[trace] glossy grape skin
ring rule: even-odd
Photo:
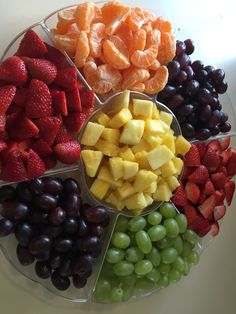
[[[88,234],[89,232],[89,227],[85,220],[82,218],[80,218],[78,222],[78,236],[81,237],[82,237]]]
[[[173,270],[172,268],[168,274],[168,276],[169,282],[176,283],[181,279],[181,273],[177,270],[173,268]]]
[[[31,254],[30,253],[28,249],[29,248],[23,247],[20,245],[18,245],[17,248],[17,257],[21,265],[26,266],[30,265],[35,262],[35,257]]]
[[[147,254],[146,255],[147,259],[151,261],[152,265],[155,267],[159,266],[161,261],[161,256],[157,248],[156,247],[152,247],[152,250]]]
[[[109,248],[106,254],[106,261],[112,264],[114,264],[124,259],[125,254],[123,250],[116,248]]]
[[[86,286],[87,280],[87,278],[80,277],[79,275],[73,275],[72,282],[73,280],[73,284],[75,288],[80,289]]]
[[[175,238],[179,233],[179,227],[175,219],[171,218],[164,220],[163,226],[165,227],[167,234],[168,237]]]
[[[160,224],[162,220],[162,216],[159,212],[155,211],[151,213],[150,213],[147,218],[148,223],[152,225],[156,225]]]
[[[20,201],[28,203],[32,201],[33,200],[33,196],[31,192],[30,193],[29,184],[28,182],[22,182],[18,184],[16,188],[16,192],[17,196],[20,200]]]
[[[44,253],[50,249],[51,242],[48,236],[44,235],[40,235],[32,239],[29,244],[29,250],[32,255],[37,255],[41,253]]]
[[[136,217],[135,217],[129,220],[128,227],[128,229],[132,232],[137,232],[145,228],[146,224],[146,219],[144,217],[138,216]]]
[[[130,262],[135,263],[143,259],[144,257],[144,255],[142,251],[137,247],[130,247],[126,250],[125,255],[125,259]]]
[[[95,251],[98,246],[100,246],[100,238],[96,236],[92,235],[88,235],[81,238],[80,237],[77,241],[77,245],[78,249],[84,252],[91,252],[91,253]]]
[[[12,221],[20,221],[26,218],[29,213],[29,208],[26,204],[22,203],[7,203],[7,205],[4,205],[3,208],[1,215],[5,218],[6,218]]]
[[[35,234],[35,230],[34,230],[33,226],[28,223],[24,222],[26,223],[22,223],[17,226],[15,232],[16,239],[18,240],[19,244],[23,246],[27,246],[34,235]]]
[[[196,138],[200,140],[207,140],[211,135],[211,133],[209,129],[207,128],[203,128],[199,130],[196,132]]]
[[[191,253],[194,246],[189,243],[190,242],[184,241],[183,242],[183,250],[181,254],[181,256],[185,258],[186,257]]]
[[[178,114],[184,116],[188,116],[192,114],[194,110],[194,106],[191,104],[186,104],[184,105],[178,110]]]
[[[84,216],[87,221],[91,223],[103,223],[106,219],[108,215],[108,213],[105,207],[99,206],[95,207],[90,207],[86,208],[84,212]]]
[[[152,242],[159,241],[163,239],[166,235],[166,229],[161,225],[155,225],[157,226],[152,226],[152,227],[148,229],[148,234]]]
[[[169,203],[166,202],[161,205],[159,210],[161,214],[164,218],[174,218],[177,214],[175,207],[170,203]]]
[[[197,252],[193,251],[187,256],[187,261],[189,264],[193,264],[194,265],[198,264],[199,260],[199,256]]]
[[[92,269],[93,265],[94,258],[89,254],[83,254],[78,256],[73,260],[72,267],[73,273],[80,275],[80,276],[86,273]]]
[[[187,229],[187,224],[188,224],[186,216],[183,214],[178,214],[175,218],[175,219],[177,223],[179,228],[179,232],[182,233],[184,233]]]
[[[204,103],[209,104],[211,102],[212,98],[212,96],[209,90],[205,88],[201,88],[198,93],[197,98],[198,96],[198,101],[201,103],[206,104]]]
[[[200,240],[198,235],[192,230],[189,229],[185,231],[182,236],[184,240],[188,241],[191,244],[195,246],[199,241]]]
[[[189,56],[185,53],[181,55],[178,59],[178,60],[180,64],[181,69],[183,69],[187,66],[191,64],[191,60]]]
[[[176,93],[176,88],[174,86],[167,84],[163,90],[159,93],[160,96],[164,98],[169,98],[175,95]]]
[[[63,223],[63,222],[66,218],[66,212],[60,207],[55,207],[57,208],[53,208],[50,213],[49,217],[49,221],[54,225],[59,225]]]
[[[56,271],[52,274],[51,279],[51,281],[53,285],[54,285],[56,289],[63,291],[68,289],[70,285],[70,281],[69,278],[60,276],[58,272]]]
[[[4,237],[7,236],[12,233],[14,229],[14,225],[12,221],[8,219],[4,219],[6,218],[0,220],[0,237]]]
[[[191,55],[194,51],[195,47],[194,46],[194,42],[190,39],[186,39],[184,42],[186,46],[186,54]]]
[[[111,288],[110,280],[109,282],[108,280],[103,278],[99,278],[99,279],[96,285],[95,292],[95,296],[96,300],[101,302],[106,300],[107,297]]]
[[[182,95],[178,94],[175,95],[169,99],[167,103],[168,107],[172,110],[178,108],[176,107],[180,107],[184,102],[184,99]]]
[[[33,224],[42,225],[44,225],[48,224],[48,219],[49,215],[48,212],[44,212],[36,210],[33,210],[29,217],[29,222]]]
[[[178,40],[176,42],[176,56],[181,56],[184,52],[185,54],[186,49],[186,45],[185,42]]]
[[[56,240],[55,238],[53,245],[56,251],[65,253],[66,252],[70,251],[71,250],[73,246],[73,242],[72,239],[68,238],[57,238]]]
[[[125,260],[119,262],[115,264],[114,264],[113,268],[114,272],[115,275],[120,276],[126,276],[132,274],[134,270],[134,268],[133,264],[127,261],[123,261]]]
[[[150,238],[148,234],[148,233],[143,230],[139,230],[135,235],[136,242],[139,249],[145,254],[147,254],[151,252],[152,248],[152,243]]]
[[[148,260],[146,259],[144,259],[139,261],[135,264],[134,269],[135,273],[138,275],[145,275],[149,273],[153,268],[153,267],[152,263]]]
[[[198,82],[202,84],[201,85],[206,83],[208,78],[208,74],[207,71],[206,71],[203,69],[202,69],[198,71],[195,75]]]
[[[161,275],[160,271],[156,268],[153,268],[150,272],[146,274],[146,278],[147,278],[152,281],[156,283],[158,282],[161,276]]]
[[[178,74],[180,70],[180,63],[178,61],[174,60],[170,62],[167,67],[168,69],[169,75],[169,79],[171,79],[171,80],[175,78]]]
[[[43,227],[41,230],[41,234],[47,235],[51,240],[56,238],[62,234],[63,230],[62,226],[51,226],[50,225]]]
[[[4,203],[5,202],[9,202],[14,200],[15,198],[15,189],[13,187],[9,186],[4,186],[0,188],[0,204]]]
[[[54,270],[58,269],[62,264],[63,260],[63,257],[62,256],[58,254],[54,254],[54,255],[50,257],[50,259],[49,263],[50,267]]]
[[[45,192],[52,195],[58,195],[63,189],[62,180],[58,178],[46,178],[44,181],[44,192]]]
[[[223,94],[227,91],[228,85],[224,80],[223,82],[222,82],[218,85],[215,86],[215,89],[217,93],[222,94]]]
[[[178,253],[176,249],[172,248],[165,248],[167,249],[163,249],[161,253],[162,262],[165,264],[171,264],[175,262],[178,256]]]
[[[97,235],[95,236],[101,237],[104,232],[104,229],[102,225],[96,224],[91,224],[89,227],[89,232],[93,235]]]
[[[185,269],[185,262],[183,258],[179,256],[178,256],[176,260],[172,265],[174,269],[178,270],[180,273],[184,273]]]
[[[127,301],[132,297],[134,293],[134,288],[135,290],[134,286],[126,285],[122,285],[123,294],[122,299],[122,301],[126,302]]]
[[[123,297],[123,292],[122,288],[118,287],[115,287],[111,288],[111,289],[109,293],[109,300],[112,304],[113,303],[121,302]]]
[[[191,97],[197,94],[199,90],[200,86],[199,82],[197,80],[193,79],[194,80],[189,80],[191,81],[187,82],[185,90],[185,92],[187,96],[191,96]]]
[[[161,274],[163,275],[167,275],[171,269],[171,265],[170,264],[166,264],[162,263],[158,266],[160,267],[158,268]]]
[[[173,246],[173,242],[172,239],[166,237],[161,240],[157,242],[157,246],[159,249],[163,249],[168,248]]]
[[[81,200],[79,195],[74,193],[72,194],[68,194],[66,197],[64,204],[64,209],[69,217],[75,218],[80,216],[80,212]]]
[[[231,130],[231,126],[229,122],[224,122],[226,123],[222,123],[221,122],[220,127],[221,132],[225,133],[230,131]]]
[[[124,249],[128,247],[130,244],[130,239],[128,235],[122,232],[115,232],[113,235],[111,242],[116,248]]]
[[[114,232],[118,231],[119,232],[126,232],[128,228],[128,221],[129,221],[127,217],[121,216],[120,216],[117,221]]]
[[[189,65],[190,66],[186,66],[184,70],[185,71],[187,75],[187,79],[188,81],[193,79],[194,73],[194,72],[191,66]]]
[[[76,219],[72,218],[67,218],[63,223],[63,228],[65,233],[69,234],[73,234],[77,232],[78,230],[78,221]]]
[[[38,179],[31,180],[29,183],[29,188],[31,193],[35,196],[43,194],[44,188],[44,184],[42,179],[40,178],[36,178]]]
[[[72,178],[68,178],[65,180],[64,181],[63,185],[65,194],[70,194],[74,193],[76,194],[80,194],[80,188],[77,182]]]
[[[72,276],[73,271],[72,270],[72,262],[70,258],[65,258],[58,269],[58,273],[62,276],[64,277],[68,277]]]
[[[182,132],[184,137],[188,139],[195,137],[195,130],[192,124],[188,123],[184,123],[183,125],[182,123]]]
[[[34,201],[35,205],[44,210],[50,210],[56,207],[57,205],[57,199],[51,195],[46,193],[35,197]]]
[[[140,291],[144,291],[143,292],[152,290],[155,286],[155,283],[147,278],[143,277],[144,278],[137,278],[136,285],[135,283],[135,288]]]
[[[35,267],[35,271],[38,277],[42,279],[47,279],[51,277],[51,269],[48,265],[47,263],[41,262],[36,262]]]
[[[194,71],[194,72],[198,72],[199,70],[203,69],[204,65],[202,61],[198,60],[195,61],[191,64],[193,65],[191,65]]]
[[[180,71],[177,75],[175,79],[176,83],[180,84],[184,83],[187,79],[188,77],[187,73],[183,70],[180,70]]]

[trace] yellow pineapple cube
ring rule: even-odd
[[[162,111],[160,111],[160,119],[164,122],[169,126],[171,125],[173,118],[173,116],[169,113]]]
[[[123,161],[121,157],[113,157],[109,159],[109,164],[111,173],[115,181],[123,177],[124,176],[124,172]]]
[[[116,145],[120,144],[119,143],[120,135],[120,131],[117,129],[108,128],[104,128],[104,129],[101,135],[101,138],[105,140],[110,143],[112,143]]]
[[[144,131],[143,139],[145,139],[148,144],[153,147],[157,147],[161,145],[162,141],[162,138],[160,136],[149,134],[151,133],[145,133]]]
[[[164,121],[160,120],[159,121],[165,132],[169,131],[170,130],[170,126],[165,123]]]
[[[142,169],[141,171],[140,169],[136,176],[134,182],[133,186],[135,192],[142,192],[147,188],[155,181],[157,180],[157,175],[156,175],[151,171]]]
[[[160,145],[159,147],[155,148],[149,152],[148,151],[147,158],[152,169],[154,170],[161,167],[162,166],[166,163],[170,161],[174,156],[174,155],[170,149],[164,145]]]
[[[159,115],[159,111],[156,104],[154,102],[153,104],[153,108],[152,119],[156,119],[156,120],[160,119]]]
[[[128,108],[123,108],[117,113],[113,116],[109,122],[109,127],[113,128],[118,129],[127,123],[132,117],[131,113]]]
[[[129,182],[124,182],[122,186],[118,188],[117,187],[116,194],[119,198],[121,200],[123,200],[128,197],[135,193],[134,190],[133,184],[132,186]]]
[[[81,155],[85,166],[86,172],[89,177],[94,177],[96,174],[101,162],[103,157],[103,153],[99,151],[87,150],[82,150]]]
[[[132,211],[133,215],[136,216],[140,216],[142,213],[143,209],[135,209],[133,210]],[[146,199],[145,198],[145,200],[146,200]]]
[[[161,183],[163,184],[158,184],[156,192],[153,195],[153,199],[156,201],[164,201],[168,202],[170,199],[172,195],[172,193],[167,183]]]
[[[173,153],[174,155],[175,153],[175,139],[173,135],[172,134],[168,134],[166,135],[165,135],[162,141],[162,144],[168,147]]]
[[[95,147],[96,149],[101,151],[104,155],[111,157],[115,157],[118,156],[119,152],[119,147],[114,144],[108,142],[101,139],[99,139],[95,145]]]
[[[114,180],[110,171],[108,167],[109,166],[103,165],[100,169],[100,170],[98,174],[97,178],[108,183],[111,188],[117,188],[122,186],[122,180]]]
[[[127,160],[123,161],[124,171],[124,175],[123,179],[126,180],[133,178],[137,173],[139,168],[139,164],[137,162],[125,161]]]
[[[152,171],[158,176],[162,174],[162,173],[160,168],[157,169]]]
[[[97,122],[105,127],[107,126],[110,120],[110,117],[106,114],[102,112],[103,113],[100,113],[97,119]]]
[[[143,135],[144,129],[144,125],[145,125],[144,121],[140,120],[129,120],[125,125],[123,128],[120,139],[120,143],[131,145],[135,145],[139,143]]]
[[[106,202],[110,204],[114,207],[119,211],[122,211],[120,210],[124,209],[125,205],[124,201],[120,200],[116,195],[115,192],[113,192],[108,195],[108,196],[105,200]]]
[[[177,171],[176,174],[179,175],[182,173],[183,167],[184,164],[182,159],[178,157],[174,157],[172,160],[174,164]]]
[[[146,207],[151,205],[153,202],[154,201],[150,194],[144,193],[144,195],[146,202]]]
[[[165,133],[165,131],[162,125],[161,120],[159,120],[147,119],[145,122],[145,132],[146,134],[157,135],[161,135]]]
[[[135,159],[138,164],[139,164],[139,168],[142,169],[147,169],[147,170],[151,169],[151,168],[148,161],[147,157],[147,153],[146,151],[142,151],[135,154]]]
[[[93,146],[96,144],[100,137],[104,129],[104,126],[97,123],[92,122],[88,122],[84,131],[83,136],[82,134],[81,144],[89,146]]]
[[[167,182],[170,188],[171,192],[173,192],[176,188],[180,186],[180,184],[178,180],[175,176],[170,176],[166,178],[166,182]]]
[[[112,106],[114,109],[115,107],[117,111],[121,110],[123,108],[129,108],[130,98],[130,92],[129,90],[125,90],[117,96],[112,99]]]
[[[123,160],[134,161],[135,161],[135,157],[130,147],[126,145],[126,147],[125,145],[122,149],[121,147],[119,155]]]
[[[141,192],[139,193],[133,194],[133,195],[125,199],[125,203],[126,207],[130,210],[140,209],[140,210],[145,208],[147,203],[143,193]]]
[[[133,114],[136,116],[143,116],[147,118],[151,118],[152,117],[153,109],[153,102],[148,100],[137,99],[133,99]]]
[[[172,160],[170,160],[170,161],[164,164],[161,168],[162,177],[164,178],[167,177],[174,175],[178,172],[177,171]]]
[[[167,183],[166,182],[165,180],[162,176],[158,176],[157,181],[157,186],[163,184]]]
[[[146,151],[150,150],[151,147],[150,146],[146,141],[142,138],[138,144],[131,147],[132,150],[135,155],[138,152],[142,151]]]
[[[152,194],[156,191],[157,187],[157,181],[153,181],[150,185],[150,186],[146,188],[143,192],[148,194]]]
[[[106,182],[97,178],[98,179],[95,179],[91,187],[90,188],[91,193],[97,198],[100,200],[102,200],[105,196],[107,192],[109,189],[110,185]]]
[[[176,154],[179,154],[183,156],[188,152],[191,146],[191,144],[181,135],[179,135],[176,139],[175,143],[176,149]]]

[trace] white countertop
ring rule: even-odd
[[[111,311],[115,314],[125,313],[192,314],[236,314],[236,196],[232,205],[228,210],[221,227],[220,234],[205,251],[201,257],[199,265],[193,267],[189,275],[177,284],[173,284],[166,289],[143,299],[134,301],[128,303],[111,306],[95,304],[90,305],[73,303],[54,297],[21,276],[14,271],[0,252],[0,313],[15,314],[19,313],[30,314],[43,314],[87,313],[96,313],[102,311],[107,312]],[[236,29],[235,14],[236,5],[234,0],[214,1],[161,0],[157,0],[135,1],[136,6],[142,6],[169,17],[175,25],[185,30],[187,37],[191,37],[202,52],[203,60],[217,65],[225,70],[229,88],[228,90],[232,103],[236,103],[236,38],[235,33]],[[76,1],[66,0],[20,0],[0,0],[0,56],[11,39],[25,28],[38,21],[51,12],[61,7],[76,3]],[[133,5],[134,1],[125,1]]]

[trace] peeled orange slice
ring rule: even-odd
[[[91,85],[93,81],[96,81],[97,77],[97,66],[95,62],[89,57],[88,59],[90,59],[90,60],[86,62],[83,69],[84,75],[89,84]]]
[[[147,34],[146,44],[146,48],[148,48],[152,46],[157,48],[157,50],[161,42],[161,34],[159,30],[155,29],[153,30]]]
[[[159,62],[163,65],[165,65],[171,61],[172,61],[175,55],[176,49],[176,41],[175,37],[173,33],[166,32],[161,34],[161,44],[160,44],[157,58]]]
[[[125,70],[123,74],[123,80],[122,89],[129,89],[129,88],[145,81],[149,79],[150,75],[148,70],[132,67],[132,68]]]
[[[121,23],[121,25],[119,29],[116,33],[116,36],[120,37],[124,42],[128,48],[129,48],[131,41],[132,43],[133,38],[133,34],[131,30],[128,25],[129,24],[123,23]]]
[[[64,9],[58,12],[58,19],[59,23],[66,25],[71,24],[75,22],[75,12],[77,8],[76,6],[73,7]]]
[[[74,61],[75,65],[79,68],[84,66],[86,62],[86,60],[88,56],[90,51],[89,47],[89,43],[88,39],[87,34],[85,31],[81,31],[77,39],[77,41],[76,52]]]
[[[78,26],[81,31],[86,31],[87,33],[90,29],[90,25],[92,20],[93,20],[95,12],[94,5],[91,1],[87,1],[89,2],[85,2],[79,5],[78,6],[75,12],[75,19]]]
[[[164,88],[167,83],[168,79],[168,71],[166,67],[164,66],[160,66],[156,71],[153,77],[145,82],[145,92],[149,94],[154,94],[159,92]]]
[[[105,80],[101,80],[94,82],[91,86],[96,93],[99,94],[105,94],[111,91],[112,87],[112,83]]]
[[[96,5],[94,5],[94,16],[92,22],[93,23],[103,22],[103,18],[101,8]]]
[[[102,50],[102,41],[105,37],[105,24],[98,22],[100,23],[97,23],[91,24],[90,30],[89,37],[90,53],[92,57],[96,58],[100,57]]]
[[[156,58],[153,63],[149,66],[149,70],[154,71],[155,71],[162,65],[160,63]]]
[[[113,36],[109,36],[108,38],[115,46],[120,52],[128,58],[129,58],[129,52],[127,47],[123,40],[119,37],[115,35],[111,35]]]
[[[130,63],[127,57],[119,51],[113,43],[109,40],[105,40],[103,44],[103,54],[105,61],[116,69],[118,69],[120,70],[128,68],[130,65]]]
[[[138,92],[144,92],[145,88],[145,84],[143,83],[139,83],[131,87],[132,90]]]
[[[156,19],[156,20],[152,22],[152,26],[154,29],[158,29],[161,33],[167,32],[171,32],[172,30],[172,26],[171,22],[167,19],[161,16]]]
[[[129,26],[132,31],[136,31],[142,27],[142,26],[145,22],[145,18],[143,12],[143,10],[139,8],[131,8],[130,14],[127,19],[127,22]]]
[[[147,34],[153,31],[152,25],[149,23],[145,24],[142,26],[142,28],[146,33]]]
[[[139,50],[135,51],[131,57],[131,63],[137,67],[144,68],[148,68],[153,63],[157,56],[157,51],[156,47],[151,47],[143,51]]]
[[[68,29],[68,28],[70,24],[65,24],[58,22],[56,28],[56,32],[53,33],[56,34],[65,35],[67,33]]]
[[[141,50],[142,52],[145,48],[146,42],[146,32],[142,29],[140,29],[134,33],[133,40],[130,45],[130,55],[131,55],[137,50]]]
[[[54,35],[54,38],[55,44],[59,49],[64,50],[67,52],[70,57],[74,57],[76,49],[77,39],[71,38],[66,35]]]
[[[97,69],[97,74],[99,79],[107,81],[112,83],[113,88],[114,87],[118,85],[119,85],[122,80],[122,76],[119,71],[119,70],[114,69],[113,67],[108,64],[102,64],[104,65],[100,65]]]
[[[69,25],[68,29],[66,33],[66,35],[72,38],[77,38],[79,36],[80,32],[80,31],[76,23],[72,23],[74,24]]]

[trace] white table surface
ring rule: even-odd
[[[146,298],[123,304],[111,306],[95,304],[87,305],[73,303],[54,297],[36,286],[15,272],[5,259],[2,253],[0,253],[0,313],[15,314],[19,313],[28,314],[49,314],[82,313],[113,312],[113,314],[127,313],[190,314],[236,314],[236,309],[236,196],[227,213],[218,236],[202,255],[198,266],[193,267],[189,276],[181,280],[178,284],[174,284],[158,293]],[[158,0],[135,1],[136,5],[144,6],[148,9],[153,9],[156,13],[166,15],[178,26],[184,29],[188,36],[194,39],[197,47],[201,47],[203,61],[207,60],[212,64],[216,64],[224,69],[229,86],[228,93],[234,105],[236,101],[236,91],[235,87],[236,77],[236,38],[235,33],[236,29],[235,14],[236,5],[234,0],[215,1],[209,0],[188,1],[184,0]],[[54,10],[67,5],[76,3],[76,1],[64,0],[0,0],[0,56],[8,43],[23,29],[40,20]],[[126,1],[133,5],[134,1]]]

